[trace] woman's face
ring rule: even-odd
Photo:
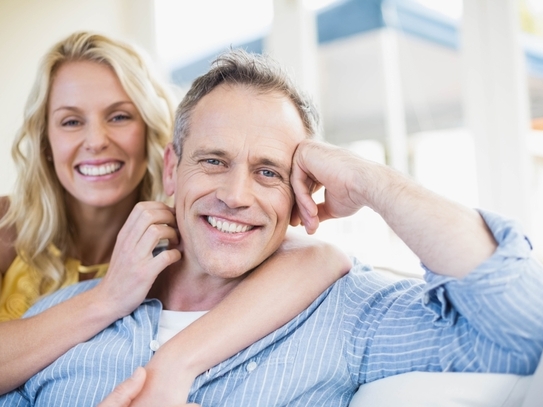
[[[126,199],[136,200],[138,195],[137,188],[143,178],[147,168],[146,142],[145,138],[146,126],[137,108],[125,92],[113,70],[107,65],[87,61],[66,63],[60,67],[53,80],[48,102],[47,132],[56,173],[62,185],[73,199],[69,199],[69,203],[102,208],[115,205]]]

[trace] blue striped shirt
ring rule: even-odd
[[[411,371],[460,371],[530,374],[535,370],[543,346],[543,268],[531,255],[531,246],[515,224],[494,214],[482,212],[499,245],[494,255],[462,280],[438,275],[426,270],[426,283],[416,280],[391,281],[357,261],[351,272],[323,293],[310,307],[276,331],[198,377],[192,387],[189,400],[206,406],[346,406],[359,385],[385,377]],[[161,303],[154,298],[146,301],[131,314],[119,320],[87,342],[79,344],[16,390],[0,397],[0,406],[94,406],[110,393],[117,384],[129,377],[137,366],[144,366],[153,355],[150,345],[157,335]],[[97,281],[87,281],[60,291],[43,300],[31,309],[27,315],[36,314],[95,285]]]

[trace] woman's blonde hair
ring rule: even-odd
[[[68,62],[89,61],[107,65],[112,68],[126,92],[138,109],[146,125],[146,148],[148,167],[140,186],[140,200],[164,200],[162,184],[163,150],[171,138],[175,107],[171,95],[150,70],[144,56],[132,46],[96,33],[77,32],[56,44],[42,59],[36,78],[25,107],[23,124],[16,136],[12,149],[12,155],[17,168],[17,177],[14,192],[10,198],[9,210],[0,223],[0,227],[15,226],[17,233],[15,248],[17,252],[31,267],[42,275],[40,294],[52,292],[62,285],[65,278],[63,260],[73,238],[68,221],[63,188],[59,181],[52,164],[47,158],[49,147],[47,135],[47,105],[52,82],[60,66]],[[60,258],[50,250],[52,243],[61,251]]]

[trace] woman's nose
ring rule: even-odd
[[[100,123],[89,123],[86,130],[85,137],[84,147],[88,150],[97,153],[105,149],[109,144],[109,139],[106,126]]]

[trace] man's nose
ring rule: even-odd
[[[98,153],[107,148],[110,142],[107,127],[103,123],[97,122],[89,122],[86,129],[85,133],[84,148],[94,153]]]
[[[241,170],[233,170],[228,173],[227,176],[222,179],[216,194],[217,198],[226,204],[230,208],[236,208],[247,207],[253,204],[254,200],[253,181],[251,175],[248,171],[239,169]]]

